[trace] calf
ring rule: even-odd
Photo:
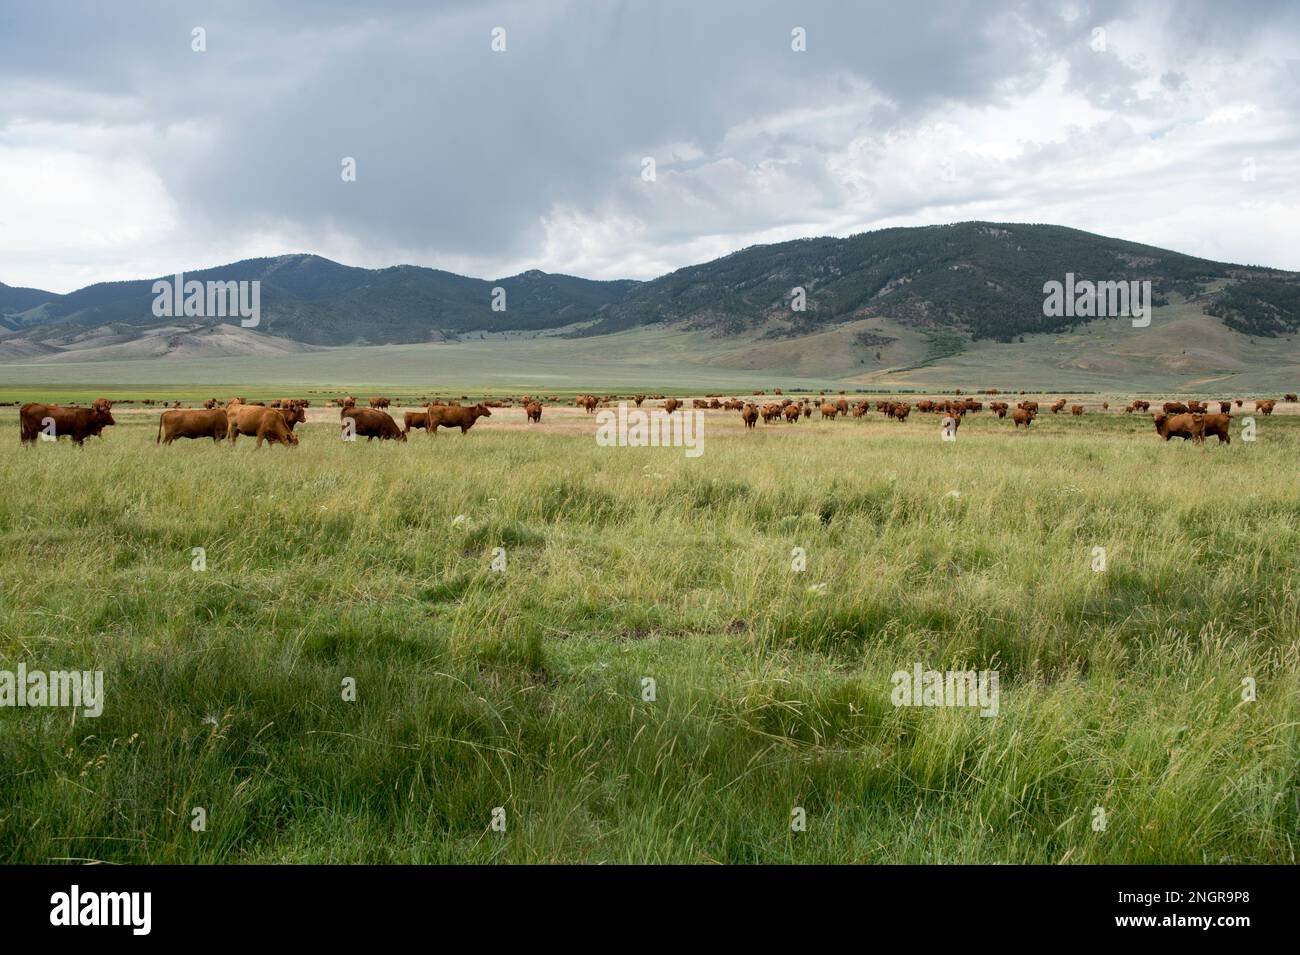
[[[540,423],[542,411],[542,405],[536,401],[525,404],[524,408],[527,418],[530,423]]]
[[[1012,411],[1013,423],[1013,429],[1023,426],[1028,430],[1030,425],[1036,416],[1037,412],[1033,410],[1022,408],[1017,408]]]
[[[412,429],[423,430],[427,428],[428,416],[427,411],[406,411],[404,414],[404,432],[408,434]]]

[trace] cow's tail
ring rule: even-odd
[[[160,443],[163,426],[163,421],[164,415],[160,414],[158,430],[158,435],[156,439],[156,444]]]

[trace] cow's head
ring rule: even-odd
[[[475,406],[476,416],[491,417],[491,412],[487,405],[481,402]]]

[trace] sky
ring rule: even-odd
[[[358,267],[418,264],[491,279],[535,268],[596,278],[649,278],[762,242],[976,219],[1061,224],[1219,260],[1300,270],[1300,2],[1288,1],[865,2],[729,0],[484,3],[454,2],[95,2],[0,0],[0,283],[65,292],[99,281],[146,278],[261,256],[310,251]]]

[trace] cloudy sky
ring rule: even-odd
[[[96,281],[147,277],[258,256],[305,250],[370,268],[410,262],[495,279],[533,267],[599,278],[649,277],[758,242],[973,219],[1059,223],[1224,260],[1300,269],[1300,2],[1197,2],[845,2],[726,0],[486,3],[450,2],[0,2],[0,281],[64,292]],[[356,159],[356,181],[342,178],[344,157]],[[493,29],[504,29],[505,51],[493,51]],[[804,30],[806,51],[792,50],[794,29]],[[195,51],[194,29],[203,29],[207,50]]]

